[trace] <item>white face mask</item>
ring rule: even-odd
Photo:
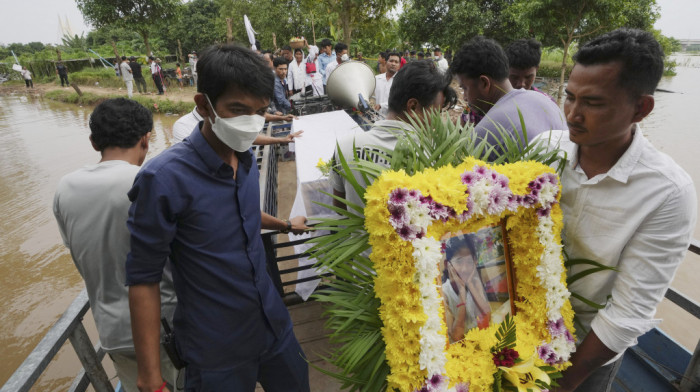
[[[341,57],[341,62],[345,62],[349,60],[349,58],[348,54],[343,54]]]
[[[212,122],[210,118],[206,118],[211,122],[213,132],[222,142],[235,151],[240,152],[244,152],[250,149],[255,139],[263,128],[265,121],[264,117],[259,115],[244,115],[228,118],[223,118],[219,117],[207,95],[205,95],[215,116],[215,122]]]

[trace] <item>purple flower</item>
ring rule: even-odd
[[[404,188],[397,188],[390,193],[390,202],[396,204],[402,204],[406,202],[407,200],[408,195],[408,191]]]
[[[568,342],[570,343],[574,343],[575,341],[574,337],[568,329],[566,329],[565,334],[565,336]]]
[[[547,325],[551,335],[554,336],[559,336],[563,334],[568,331],[564,323],[563,317],[555,321],[551,320],[547,322]]]
[[[550,212],[551,212],[551,208],[539,208],[538,207],[537,212],[538,217],[545,217],[549,216]]]
[[[395,204],[389,203],[388,208],[389,213],[390,211],[390,223],[394,226],[400,226],[404,224],[408,223],[409,219],[405,206],[402,204]]]
[[[531,206],[537,203],[537,199],[536,195],[533,195],[529,194],[523,196],[521,204],[525,206]]]
[[[503,175],[499,175],[497,179],[496,180],[496,184],[504,188],[507,188],[509,185],[509,178]]]
[[[465,171],[461,176],[461,180],[463,184],[470,185],[472,185],[476,180],[476,175],[472,172]]]
[[[410,224],[404,224],[404,225],[398,228],[397,232],[402,239],[406,241],[410,241],[416,238],[417,231],[412,228]]]
[[[552,348],[547,344],[543,344],[538,347],[537,351],[540,358],[550,365],[556,364],[560,360]]]
[[[455,386],[455,391],[458,392],[469,392],[470,383],[460,383]]]
[[[418,199],[421,195],[419,191],[414,189],[412,189],[408,191],[408,194],[409,198],[416,199]]]
[[[428,386],[432,389],[436,389],[442,386],[445,381],[445,377],[439,374],[435,374],[429,378],[427,382],[427,386]]]
[[[475,167],[473,170],[473,171],[481,176],[485,176],[487,174],[488,170],[486,167],[482,166],[475,166]]]

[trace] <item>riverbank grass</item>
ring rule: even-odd
[[[54,90],[46,93],[45,97],[52,100],[69,103],[84,105],[96,105],[107,99],[114,98],[125,98],[125,95],[102,95],[86,92],[80,95],[75,92],[60,90]],[[193,102],[175,102],[167,99],[163,100],[140,96],[134,96],[132,99],[136,101],[154,113],[161,113],[184,114],[188,113],[192,110]]]

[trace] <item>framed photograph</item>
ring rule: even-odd
[[[493,324],[501,323],[508,314],[514,315],[515,310],[513,298],[515,298],[511,259],[508,253],[507,234],[503,223],[483,228],[475,232],[448,232],[442,237],[441,242],[444,253],[440,265],[441,272],[440,283],[446,324],[450,343],[462,340],[468,331],[474,328],[484,329]]]

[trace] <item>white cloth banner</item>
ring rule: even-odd
[[[333,157],[337,138],[362,132],[362,128],[343,110],[303,116],[294,120],[292,126],[292,132],[303,130],[303,137],[296,138],[294,145],[296,159],[297,181],[297,190],[295,200],[289,217],[301,216],[312,217],[335,215],[331,211],[314,203],[332,204],[332,198],[320,192],[332,193],[332,189],[328,178],[323,176],[321,172],[316,166],[320,158],[327,161]],[[312,281],[297,284],[295,291],[305,300],[311,295],[321,280],[317,279]],[[297,280],[317,275],[318,271],[314,269],[298,271]],[[316,260],[305,257],[299,259],[299,266],[314,264]],[[295,246],[295,253],[302,253],[309,249],[310,245],[303,244]],[[312,234],[293,235],[289,234],[290,240],[311,238]],[[321,231],[313,234],[322,235]]]

